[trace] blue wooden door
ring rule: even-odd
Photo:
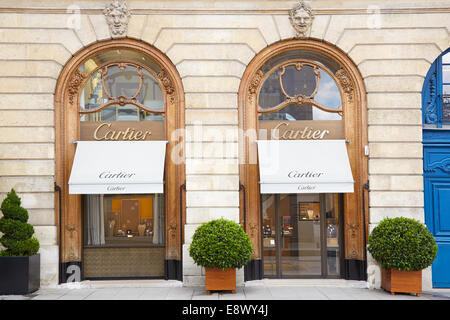
[[[423,136],[424,191],[425,221],[427,226],[434,236],[438,245],[437,257],[432,266],[432,279],[433,287],[439,287],[450,288],[450,49],[447,49],[431,66],[423,85],[422,96]]]
[[[438,245],[438,254],[432,266],[432,279],[433,287],[441,287],[450,288],[450,146],[443,144],[424,144],[424,184],[425,206],[425,221],[427,226],[435,238]]]

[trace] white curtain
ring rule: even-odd
[[[104,245],[105,241],[103,205],[103,195],[86,195],[84,204],[85,208],[84,208],[86,220],[87,232],[87,245]]]

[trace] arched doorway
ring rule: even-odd
[[[366,99],[363,81],[356,67],[348,57],[337,48],[324,42],[313,40],[290,40],[277,43],[266,48],[253,59],[245,71],[239,90],[240,163],[241,203],[241,219],[252,240],[255,250],[250,264],[246,267],[245,276],[247,280],[269,277],[279,278],[292,277],[339,277],[358,280],[366,278],[366,257],[365,246],[367,230],[368,202],[364,197],[368,178],[365,148],[367,143],[366,126]],[[312,186],[317,181],[307,180],[313,184],[301,188],[317,188],[317,192],[293,191],[288,183],[279,188],[272,188],[282,177],[275,177],[271,184],[265,184],[261,162],[263,153],[284,165],[285,159],[295,155],[305,160],[308,155],[301,155],[306,140],[312,142],[311,147],[319,162],[327,163],[319,154],[327,151],[318,149],[319,144],[335,140],[346,141],[341,150],[346,150],[354,183],[351,193],[341,186],[333,189],[320,189],[325,184]],[[290,140],[292,147],[283,142],[287,155],[265,152],[261,145],[266,143],[258,140]],[[313,174],[298,171],[294,178],[313,178]],[[266,135],[274,129],[278,129],[276,139]],[[334,239],[327,239],[327,230],[335,235]],[[334,161],[331,153],[328,163]],[[330,86],[327,94],[325,86]],[[313,214],[308,218],[308,212]]]
[[[428,72],[423,85],[422,94],[423,144],[424,186],[424,198],[425,222],[428,228],[435,238],[438,245],[438,251],[437,256],[432,266],[432,287],[450,288],[450,273],[448,272],[450,264],[450,205],[448,200],[450,196],[450,99],[450,49],[448,49],[433,62]]]
[[[174,66],[166,56],[150,45],[130,39],[122,39],[96,43],[82,50],[66,64],[59,78],[55,94],[56,188],[59,192],[56,203],[59,213],[60,282],[77,281],[86,278],[152,278],[181,279],[182,214],[184,205],[180,200],[181,187],[184,181],[184,154],[178,153],[177,145],[183,142],[178,130],[184,129],[184,92],[180,77]],[[139,159],[141,170],[153,166],[153,158],[162,159],[161,169],[155,173],[161,177],[160,188],[155,188],[151,177],[135,180],[132,191],[125,191],[123,186],[109,187],[108,191],[90,190],[90,182],[78,186],[76,191],[68,183],[74,171],[75,156],[87,159],[81,167],[93,169],[95,158],[107,167],[121,156],[128,156],[118,168],[96,174],[99,178],[117,183],[117,179],[132,177],[135,173],[127,174],[125,163],[132,169],[138,169],[133,159]],[[151,155],[153,146],[159,141],[162,146],[162,155]],[[143,153],[131,145],[143,146],[151,154],[145,161]],[[91,142],[91,154],[82,154],[81,147]],[[101,152],[107,142],[112,146]],[[135,156],[126,152],[136,152]]]

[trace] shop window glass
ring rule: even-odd
[[[342,106],[341,95],[338,86],[330,74],[331,72],[319,63],[314,61],[290,60],[291,61],[282,62],[269,71],[261,88],[258,97],[259,120],[286,120],[290,121],[303,120],[341,120],[342,116],[341,112]]]
[[[85,233],[85,246],[100,246],[111,247],[151,245],[164,245],[164,196],[160,194],[149,194],[147,195],[87,195],[83,197],[83,201]]]
[[[155,76],[148,71],[135,64],[119,64],[115,63],[103,67],[93,73],[86,83],[82,91],[80,105],[82,114],[81,121],[159,121],[163,120],[164,98],[163,93]]]
[[[261,198],[263,226],[263,252],[264,276],[269,277],[290,277],[294,276],[316,277],[320,276],[339,277],[341,268],[341,250],[340,245],[342,241],[340,233],[341,223],[340,209],[342,205],[339,194],[263,194]]]

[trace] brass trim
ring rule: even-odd
[[[81,115],[86,114],[96,113],[112,105],[117,104],[121,106],[128,104],[134,105],[144,111],[157,114],[165,114],[166,104],[166,100],[161,111],[149,109],[137,101],[136,99],[142,89],[144,73],[140,70],[143,69],[150,73],[158,83],[162,92],[164,87],[163,82],[155,72],[146,66],[126,60],[116,60],[97,67],[87,75],[83,77],[79,84],[79,88],[84,88],[84,87],[89,79],[100,70],[102,70],[101,74],[102,90],[108,98],[108,102],[101,105],[97,108],[87,111],[80,108],[79,112]],[[123,70],[128,66],[132,66],[136,68],[136,72],[140,77],[139,87],[136,92],[132,97],[122,96],[112,97],[111,93],[108,92],[105,85],[105,77],[108,73],[108,68],[112,66],[116,66]],[[83,90],[77,90],[74,94],[80,94]],[[76,72],[82,74],[78,69]],[[73,104],[73,97],[72,102]]]
[[[337,87],[339,88],[339,84],[343,82],[338,80],[335,75],[327,68],[321,64],[308,60],[298,59],[280,63],[272,68],[261,78],[262,70],[258,71],[255,77],[259,77],[257,83],[252,83],[248,93],[256,94],[258,103],[258,114],[262,114],[276,112],[291,104],[295,104],[300,107],[306,104],[312,105],[323,111],[333,113],[337,113],[342,116],[343,112],[342,105],[335,109],[324,106],[314,100],[314,98],[318,91],[320,83],[320,69],[322,69],[329,74],[331,78],[335,81]],[[294,66],[298,72],[305,66],[309,66],[313,68],[313,71],[316,76],[316,85],[312,94],[308,96],[301,94],[297,94],[294,96],[289,96],[285,91],[282,78],[286,71],[286,67],[290,66]],[[259,95],[264,83],[270,75],[274,73],[278,69],[282,69],[278,74],[279,83],[283,94],[286,98],[283,102],[274,107],[263,109],[259,104]]]

